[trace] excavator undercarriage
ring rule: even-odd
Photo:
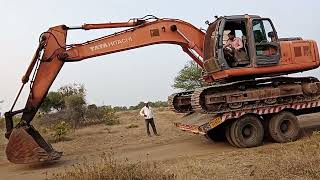
[[[285,104],[289,103],[309,101],[319,98],[320,94],[320,84],[319,80],[313,77],[303,77],[299,78],[283,77],[272,77],[274,78],[269,78],[254,80],[241,81],[223,84],[219,84],[195,89],[194,91],[190,91],[172,94],[168,99],[169,108],[176,112],[185,113],[197,112],[206,113],[219,113],[237,111],[243,109],[264,107]]]

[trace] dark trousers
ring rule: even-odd
[[[155,126],[154,119],[152,118],[150,119],[145,119],[145,122],[147,130],[147,134],[150,135],[149,124],[150,124],[153,130],[153,132],[156,136],[157,135],[157,131]]]

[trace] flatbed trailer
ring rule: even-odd
[[[226,112],[211,114],[206,114],[194,112],[186,115],[181,119],[174,123],[176,127],[184,131],[188,131],[197,134],[201,134],[209,138],[214,140],[226,138],[230,144],[237,147],[252,147],[261,145],[264,138],[270,138],[276,142],[283,143],[293,141],[299,138],[301,132],[299,124],[296,116],[306,114],[320,112],[320,98],[316,100],[290,103],[278,105],[272,105],[264,107],[253,108],[244,109],[236,111]]]

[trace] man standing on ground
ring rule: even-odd
[[[145,118],[145,122],[147,130],[148,137],[149,136],[151,136],[149,128],[149,124],[150,124],[153,130],[153,133],[157,136],[159,136],[156,129],[154,121],[154,115],[153,110],[149,105],[148,101],[144,101],[145,105],[140,111],[140,115],[144,117]]]

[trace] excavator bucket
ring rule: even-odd
[[[53,149],[51,145],[47,143],[39,133],[35,130],[33,126],[20,126],[22,127],[17,127],[13,129],[9,138],[9,141],[6,148],[6,152],[7,158],[10,162],[18,164],[22,164],[42,162],[48,161],[57,160],[62,156],[62,152],[58,152]]]

